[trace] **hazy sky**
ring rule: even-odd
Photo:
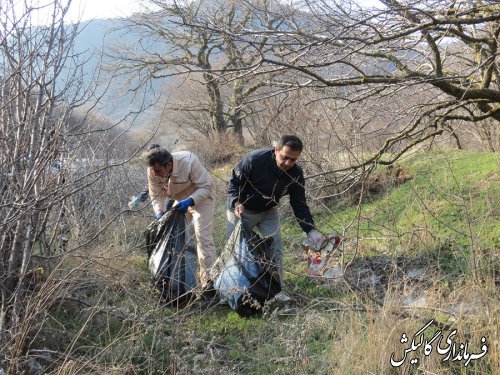
[[[77,20],[80,16],[82,20],[86,20],[96,18],[106,18],[121,17],[131,15],[134,11],[138,11],[140,8],[140,0],[73,0],[70,9],[70,17],[72,21]]]
[[[67,20],[68,22],[84,21],[92,19],[105,18],[126,17],[141,9],[141,4],[144,0],[72,0]],[[43,24],[48,22],[51,7],[47,7],[39,12],[39,20],[33,19],[34,23],[39,24]],[[27,0],[28,4],[41,7],[52,2],[52,0]],[[376,4],[378,0],[358,0],[361,4],[371,5]],[[25,1],[20,1],[14,2],[16,9],[21,10]],[[68,0],[62,0],[63,3]]]
[[[79,15],[83,14],[82,20],[85,20],[95,18],[109,18],[127,16],[140,9],[141,0],[72,0],[72,18],[77,19]],[[377,3],[377,0],[357,0],[363,4],[372,5]]]
[[[73,0],[69,9],[66,21],[71,22],[84,21],[99,18],[109,18],[129,16],[134,12],[140,9],[141,0]],[[28,5],[41,8],[36,14],[32,14],[32,19],[35,24],[46,24],[50,18],[50,13],[53,7],[47,6],[54,0],[27,0]],[[14,2],[16,11],[20,14],[25,8],[25,1],[20,0]],[[66,3],[67,0],[62,0],[62,3]]]

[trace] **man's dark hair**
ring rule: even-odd
[[[280,150],[285,146],[288,146],[291,150],[295,151],[302,152],[303,147],[303,143],[302,142],[297,136],[293,135],[283,135],[279,141],[277,145]]]
[[[162,166],[163,166],[173,161],[173,159],[172,155],[168,150],[158,147],[159,148],[154,148],[149,150],[145,155],[146,163],[147,161],[148,166],[152,166],[158,163]]]

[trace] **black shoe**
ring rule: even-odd
[[[202,289],[200,294],[199,297],[200,302],[207,303],[211,304],[210,305],[214,304],[214,305],[218,302],[217,299],[217,292],[212,281],[210,280]]]
[[[215,298],[217,293],[215,289],[204,289],[202,292],[201,297],[202,299],[207,300],[211,300]]]
[[[204,287],[203,287],[201,292],[202,298],[207,299],[213,299],[216,295],[216,290],[214,286],[214,284],[212,280],[209,280]]]

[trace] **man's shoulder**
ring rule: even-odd
[[[251,161],[256,160],[260,160],[267,159],[270,155],[271,157],[273,149],[257,149],[252,151],[245,155],[244,159]]]
[[[173,160],[188,162],[191,160],[198,159],[198,158],[193,152],[189,151],[178,151],[172,153]]]
[[[196,155],[190,151],[175,151],[177,152],[172,152],[172,155],[175,159],[175,157],[180,158],[192,155]]]
[[[292,167],[292,169],[295,173],[303,176],[304,174],[304,172],[302,168],[299,164],[295,164],[293,169]]]

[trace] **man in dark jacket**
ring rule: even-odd
[[[263,236],[272,236],[274,240],[274,253],[282,281],[283,278],[280,220],[277,206],[281,197],[288,194],[294,215],[302,229],[308,236],[310,244],[320,244],[325,238],[315,230],[313,219],[306,201],[302,168],[296,163],[302,151],[303,146],[302,141],[295,135],[283,135],[274,149],[261,149],[253,151],[244,156],[233,171],[228,187],[227,210],[228,223],[227,232],[228,238],[239,219],[242,218],[244,224],[250,229],[256,228]]]

